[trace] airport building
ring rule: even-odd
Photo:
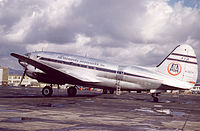
[[[21,80],[22,76],[23,75],[17,74],[9,74],[8,79],[8,84],[11,86],[18,86]],[[38,80],[33,79],[29,78],[31,77],[25,76],[21,84],[23,86],[34,86],[38,87],[41,85],[36,81]]]
[[[6,72],[7,70],[7,75],[5,76],[7,83],[8,86],[19,86],[21,80],[23,75],[23,72],[18,70],[14,70],[14,71],[11,69],[7,69]],[[39,82],[35,79],[33,79],[25,75],[23,81],[22,80],[21,86],[26,87],[44,87],[49,84],[46,83],[43,83]],[[52,86],[57,88],[57,85],[54,85]]]
[[[7,79],[9,87],[10,86],[19,86],[19,84],[22,78],[23,72],[18,70],[9,69]],[[25,75],[23,80],[21,84],[21,86],[25,86],[38,87],[43,87],[47,84],[43,83],[40,83],[36,80],[29,77]]]
[[[8,68],[2,67],[0,65],[0,86],[7,86],[8,84]]]

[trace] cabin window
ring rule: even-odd
[[[81,65],[81,67],[87,68],[87,66],[85,65]]]
[[[63,62],[58,60],[58,63],[62,63]]]
[[[90,69],[94,69],[94,67],[90,66],[87,67]]]

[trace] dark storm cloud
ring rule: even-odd
[[[0,55],[1,57],[5,57],[9,56],[11,52],[16,52],[20,53],[24,52],[25,54],[26,50],[24,47],[24,45],[18,45],[5,43],[1,43],[0,46]]]
[[[38,23],[31,26],[32,30],[30,30],[27,34],[25,38],[25,42],[30,43],[37,44],[35,43],[46,41],[52,43],[63,44],[76,41],[74,39],[76,32],[75,28],[72,27],[75,25],[70,26],[70,25],[65,26],[64,24],[62,27],[52,28],[50,27],[46,29],[44,29],[46,25],[45,21],[44,23],[42,23],[38,22]],[[39,23],[41,24],[38,24]]]

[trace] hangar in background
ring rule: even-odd
[[[7,86],[8,84],[8,68],[2,67],[0,65],[0,86]]]

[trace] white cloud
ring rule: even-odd
[[[141,19],[141,25],[140,23],[141,29],[141,33],[144,38],[145,41],[151,40],[162,39],[159,36],[159,35],[163,30],[167,24],[168,20],[170,19],[170,15],[173,13],[173,9],[166,3],[168,2],[162,1],[148,1],[146,5],[146,8],[147,10],[143,17]]]
[[[47,20],[46,21],[49,25],[50,26],[54,28],[58,28],[56,27],[61,26],[67,22],[65,18],[67,17],[65,16],[71,15],[72,11],[71,8],[76,7],[80,4],[82,0],[71,0],[63,1],[58,0],[50,2],[46,9],[42,10],[42,15],[40,16],[41,20],[43,16],[44,17],[47,16]]]
[[[31,1],[25,9],[21,16],[17,16],[19,20],[10,27],[9,26],[10,29],[4,32],[2,32],[2,29],[5,25],[2,24],[0,29],[1,29],[0,31],[5,34],[3,37],[7,40],[11,42],[25,42],[29,34],[33,30],[35,30],[33,26],[37,25],[38,28],[36,29],[37,31],[46,32],[50,30],[48,29],[55,29],[61,27],[67,23],[68,23],[67,19],[68,18],[66,17],[71,15],[71,8],[74,8],[78,6],[81,2],[81,0],[77,0],[59,1],[55,0],[57,1],[52,0],[50,3],[49,0],[45,0],[42,6],[41,6],[38,1],[38,4],[31,5]],[[17,8],[16,9],[20,10],[22,6],[19,5],[15,7]],[[8,9],[6,9],[13,13],[12,8]],[[0,16],[5,17],[3,13],[1,14],[0,12]],[[23,2],[19,4],[23,5]],[[8,1],[7,4],[9,5]]]

